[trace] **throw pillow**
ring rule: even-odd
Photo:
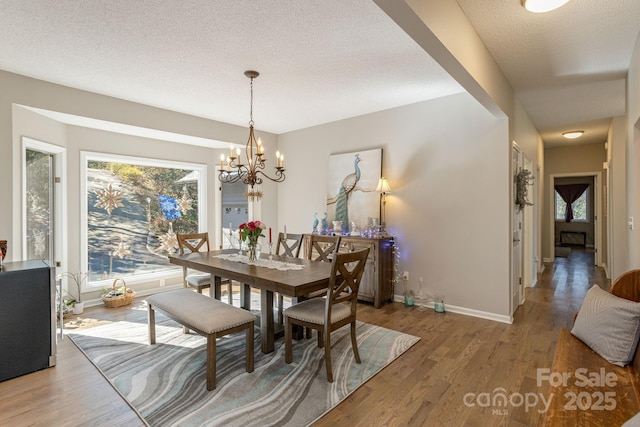
[[[640,304],[614,295],[601,289],[598,285],[594,285],[588,291],[577,316],[571,333],[582,341],[603,358],[613,364],[620,366],[625,366],[633,359],[640,334]]]

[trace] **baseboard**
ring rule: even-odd
[[[601,263],[600,267],[604,269],[606,279],[610,279],[610,277],[607,264],[605,263]]]
[[[554,258],[543,258],[543,262],[548,263],[552,263],[554,262]]]
[[[448,304],[445,301],[445,306],[446,312],[461,314],[465,315],[509,324],[513,324],[513,317],[487,312],[477,310]],[[417,300],[415,305],[432,309],[434,309],[434,304],[431,302]],[[404,303],[404,297],[400,295],[394,295],[394,301]]]

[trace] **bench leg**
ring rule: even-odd
[[[207,390],[214,390],[216,387],[216,334],[209,334],[207,337],[207,345],[206,366],[207,386]]]
[[[155,313],[151,304],[149,304],[148,307],[148,321],[149,337],[149,341],[150,345],[151,345],[155,344],[156,340],[155,329]]]
[[[246,332],[246,371],[250,373],[254,371],[254,322],[250,322]]]

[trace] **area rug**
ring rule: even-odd
[[[294,342],[294,362],[288,365],[284,361],[284,342],[282,338],[276,340],[276,351],[266,355],[260,352],[260,335],[257,327],[255,335],[255,369],[253,373],[246,373],[244,333],[221,338],[217,345],[217,389],[206,391],[205,352],[205,339],[193,333],[184,335],[180,325],[157,312],[156,323],[157,344],[149,346],[146,319],[138,321],[123,321],[70,333],[70,338],[149,426],[300,426],[309,425],[330,410],[386,366],[420,340],[416,337],[358,321],[357,334],[362,364],[355,363],[351,347],[349,328],[345,326],[332,334],[332,355],[334,383],[327,383],[323,349],[318,348],[316,337]]]
[[[571,248],[569,247],[560,247],[556,246],[555,249],[555,257],[561,257],[568,258],[571,252]]]

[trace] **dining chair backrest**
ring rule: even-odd
[[[313,234],[310,237],[310,246],[306,252],[307,259],[314,261],[332,262],[339,248],[341,236],[329,236]]]
[[[327,317],[326,322],[331,323],[330,319],[331,307],[336,304],[349,303],[351,308],[351,315],[355,316],[356,311],[358,290],[360,285],[370,248],[366,248],[358,251],[339,253],[335,254],[333,259],[329,286],[327,290],[327,303],[329,306],[325,312]]]
[[[180,255],[184,255],[187,249],[186,253],[195,252],[199,252],[204,245],[206,252],[210,251],[209,246],[208,232],[202,233],[195,233],[185,234],[179,233],[176,235],[177,237]]]
[[[285,233],[280,232],[278,237],[275,254],[285,256],[291,257],[298,258],[302,246],[303,234],[297,234],[287,233],[285,239]]]

